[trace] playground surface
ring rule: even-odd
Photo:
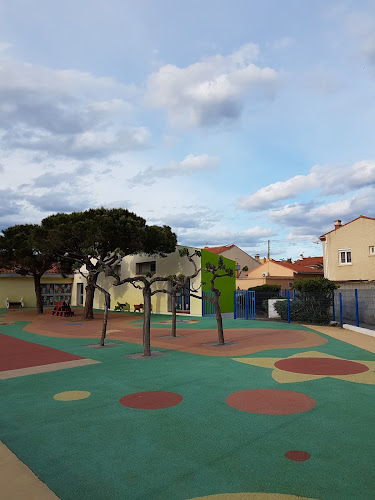
[[[170,316],[152,314],[151,346],[159,356],[140,360],[132,355],[142,352],[142,315],[133,313],[111,313],[108,322],[107,347],[97,348],[101,331],[101,313],[97,311],[95,320],[85,322],[79,309],[73,318],[36,316],[34,310],[0,310],[0,441],[0,491],[6,491],[7,500],[19,498],[185,500],[203,498],[208,500],[373,499],[375,488],[372,461],[374,437],[375,389],[375,339],[351,332],[341,335],[342,329],[310,327],[294,324],[223,319],[226,346],[215,345],[217,336],[215,319],[179,316],[177,338],[170,338]],[[31,476],[28,494],[18,493],[22,475]]]

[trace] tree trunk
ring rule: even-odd
[[[104,342],[106,337],[107,326],[108,316],[108,311],[110,303],[110,293],[106,291],[102,291],[105,295],[104,308],[104,314],[102,330],[101,338],[100,343],[101,346],[104,346]]]
[[[37,274],[33,275],[34,282],[34,286],[36,298],[36,313],[39,314],[43,314],[43,303],[41,289],[41,275]]]
[[[220,295],[219,295],[214,292],[213,303],[217,323],[218,333],[218,343],[221,345],[225,345],[224,336],[222,318],[219,302],[219,299]]]
[[[150,339],[150,328],[151,306],[151,288],[146,286],[143,289],[144,309],[143,332],[143,356],[151,356]]]
[[[176,337],[176,294],[177,293],[173,292],[171,294],[171,305],[172,319],[171,332],[171,336]]]
[[[95,287],[99,273],[90,271],[87,277],[87,284],[85,288],[86,292],[85,304],[84,309],[84,319],[86,320],[90,319],[94,319],[93,307]]]

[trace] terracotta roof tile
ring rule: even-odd
[[[61,274],[61,271],[59,265],[60,264],[54,263],[51,268],[44,273],[45,274]],[[0,268],[0,274],[16,274],[15,269],[10,269]]]
[[[214,247],[204,247],[204,250],[206,250],[212,253],[216,254],[220,254],[225,251],[235,246],[236,245],[232,244],[230,245],[226,245]]]
[[[296,261],[293,263],[306,266],[323,265],[323,256],[319,257],[306,257],[302,259]]]
[[[273,262],[289,269],[290,269],[296,273],[311,274],[319,274],[323,275],[323,269],[314,269],[305,265],[301,264],[298,264],[298,260],[296,263],[292,263],[284,261],[278,261],[272,260]]]

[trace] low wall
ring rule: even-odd
[[[287,299],[269,299],[268,302],[268,318],[280,318],[280,316],[277,312],[275,308],[276,301],[277,302]]]

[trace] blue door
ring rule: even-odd
[[[234,319],[254,319],[254,321],[256,317],[255,308],[255,291],[250,291],[236,290],[234,293]]]

